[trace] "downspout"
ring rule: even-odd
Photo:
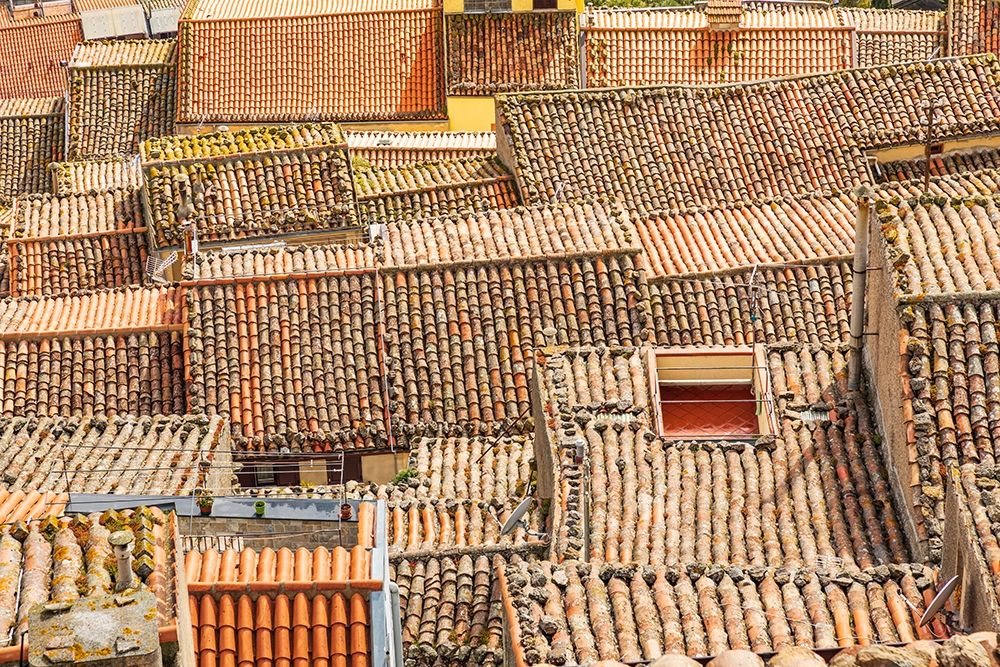
[[[404,664],[401,625],[400,591],[396,582],[390,581],[389,584],[390,598],[392,610],[392,618],[393,646],[395,654],[393,663],[396,667],[400,667]]]
[[[862,186],[855,190],[858,206],[855,229],[855,248],[853,262],[852,302],[851,307],[848,390],[853,392],[860,389],[861,379],[862,341],[864,335],[866,282],[868,257],[870,212],[872,191],[866,186]]]

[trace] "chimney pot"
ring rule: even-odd
[[[120,592],[133,587],[132,554],[132,548],[134,537],[131,531],[121,530],[111,534],[108,542],[112,545],[117,564],[117,578],[115,591]]]

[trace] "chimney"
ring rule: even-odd
[[[132,563],[132,547],[134,540],[133,534],[126,530],[120,530],[111,534],[109,538],[117,563],[117,573],[115,591],[120,592],[128,590],[135,585],[133,576]]]
[[[709,29],[714,32],[719,32],[736,31],[740,28],[741,8],[741,0],[707,0],[706,14],[708,21]]]
[[[868,252],[870,210],[873,193],[867,186],[861,186],[854,191],[858,204],[855,229],[855,249],[853,261],[853,272],[850,325],[850,345],[848,363],[848,391],[859,391],[861,384],[861,378],[864,328],[865,322],[865,304]]]

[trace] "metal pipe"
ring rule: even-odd
[[[398,585],[390,580],[389,585],[392,614],[393,645],[395,653],[393,663],[396,667],[400,667],[404,664],[401,624],[401,612],[400,591]]]
[[[862,344],[865,321],[865,300],[869,236],[869,224],[872,190],[866,186],[861,186],[855,192],[858,203],[855,230],[855,246],[853,262],[853,275],[850,329],[851,338],[850,343],[848,386],[849,391],[858,391],[861,383],[861,366]]]

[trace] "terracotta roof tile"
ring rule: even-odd
[[[10,266],[11,294],[15,296],[54,294],[138,284],[142,282],[148,242],[137,192],[118,190],[99,194],[58,196],[50,195],[35,195],[18,199],[8,247],[12,261]]]
[[[179,28],[180,57],[178,91],[178,122],[279,122],[313,120],[400,120],[444,118],[444,85],[440,62],[443,34],[440,6],[429,0],[336,0],[292,3],[260,2],[247,4],[223,0],[197,0],[184,9]]]
[[[500,536],[500,527],[509,516],[515,505],[509,501],[497,500],[489,503],[478,499],[454,500],[420,499],[390,503],[388,515],[388,542],[391,556],[401,555],[411,559],[417,555],[435,556],[443,553],[492,550],[498,548],[516,548],[539,542],[519,528],[510,536]],[[542,530],[540,513],[536,512],[529,516],[533,530]]]
[[[737,273],[700,277],[651,281],[649,287],[652,313],[657,342],[662,345],[745,345],[757,342],[772,343],[786,341],[815,344],[827,344],[847,341],[849,334],[848,316],[852,282],[850,263],[840,262],[812,266],[766,269],[758,270],[758,280],[763,289],[754,309],[749,286],[753,270],[748,268]]]
[[[126,158],[104,158],[106,159],[64,162],[56,162],[49,165],[49,169],[52,174],[53,192],[60,195],[93,193],[121,189],[139,189],[142,184],[142,176],[138,161]]]
[[[0,523],[8,525],[22,521],[27,522],[48,517],[61,515],[64,508],[69,499],[68,494],[62,493],[0,489]]]
[[[447,37],[447,89],[449,95],[491,95],[498,92],[525,90],[552,90],[579,87],[578,48],[575,11],[537,13],[525,12],[445,15]]]
[[[936,52],[939,56],[944,50],[947,39],[944,12],[885,9],[851,8],[838,8],[844,14],[847,21],[856,27],[856,66],[865,67],[927,60]]]
[[[961,200],[923,198],[901,202],[897,206],[890,202],[879,202],[878,217],[888,260],[892,266],[891,280],[895,290],[895,298],[903,300],[919,300],[931,296],[1000,290],[1000,237],[997,230],[1000,225],[1000,212],[996,200],[984,198]]]
[[[446,215],[512,208],[519,203],[516,182],[497,159],[472,159],[431,162],[413,166],[354,170],[354,179],[360,221],[365,224],[396,222],[407,222]]]
[[[504,502],[527,495],[531,481],[531,469],[533,458],[533,443],[527,436],[509,436],[501,438],[481,437],[418,438],[411,445],[409,467],[416,472],[414,480],[404,491],[390,497],[468,500],[479,502],[499,501]]]
[[[113,592],[114,582],[112,572],[106,564],[114,559],[108,539],[111,532],[128,528],[136,537],[132,552],[137,559],[151,558],[153,567],[148,575],[136,574],[157,597],[157,620],[161,627],[175,624],[177,603],[173,563],[177,533],[176,515],[146,508],[141,510],[110,511],[71,518],[49,518],[45,520],[5,527],[0,535],[0,633],[5,639],[13,629],[16,644],[27,627],[29,611],[37,604],[51,602],[71,602],[83,595],[101,595]]]
[[[1000,130],[1000,96],[997,85],[1000,64],[993,56],[845,71],[781,81],[707,88],[666,88],[500,96],[498,112],[513,170],[526,203],[548,201],[559,191],[570,197],[621,197],[633,208],[648,212],[832,191],[844,192],[870,179],[862,149],[923,141],[924,129],[917,90],[933,89],[945,100],[938,129],[941,139]],[[953,93],[972,87],[984,93],[973,97]]]
[[[623,215],[598,204],[580,202],[574,203],[456,215],[446,219],[418,221],[401,221],[388,227],[385,266],[411,266],[534,257],[555,257],[607,251],[618,251],[639,246],[632,223]]]
[[[630,86],[676,84],[712,84],[752,81],[792,75],[813,74],[852,67],[852,28],[835,9],[828,8],[761,4],[747,6],[741,17],[737,1],[734,20],[742,23],[739,30],[719,32],[711,31],[709,13],[701,9],[588,10],[580,21],[585,38],[587,87]]]
[[[50,191],[50,180],[47,171],[49,164],[64,158],[64,103],[62,98],[0,100],[0,203],[9,206],[14,196],[25,193]]]
[[[219,251],[199,252],[197,259],[197,268],[188,267],[189,278],[196,274],[200,281],[220,278],[256,276],[260,277],[297,276],[312,273],[347,271],[358,269],[372,269],[378,264],[376,247],[372,245],[331,244],[325,245],[291,246],[249,249],[237,252]]]
[[[953,0],[949,5],[949,54],[954,55],[967,55],[991,52],[1000,55],[1000,6],[990,0]]]
[[[952,151],[941,155],[933,156],[930,160],[930,171],[932,179],[945,176],[959,176],[969,172],[1000,169],[1000,149],[990,148],[959,151]],[[922,157],[912,159],[878,164],[877,180],[882,183],[897,181],[914,181],[924,179],[926,159]]]
[[[496,156],[496,140],[494,132],[405,132],[383,131],[346,131],[345,135],[353,160],[359,160],[371,167],[399,167],[431,161],[478,157],[485,158]]]
[[[87,292],[74,295],[57,297],[10,299],[0,303],[0,338],[7,341],[44,338],[93,333],[147,332],[181,327],[184,320],[183,303],[184,289],[172,286],[151,287],[133,287]]]
[[[1000,169],[985,169],[977,171],[959,171],[955,173],[931,177],[929,189],[925,190],[923,177],[902,181],[887,181],[879,186],[876,193],[882,199],[912,199],[928,195],[933,198],[944,198],[965,199],[978,196],[993,197],[1000,191]]]
[[[267,594],[278,592],[280,586],[284,586],[286,591],[305,590],[302,585],[315,585],[317,590],[342,589],[350,582],[360,586],[371,580],[371,554],[364,544],[349,549],[339,546],[330,549],[319,547],[312,550],[300,548],[294,551],[286,547],[275,550],[268,548],[257,551],[250,549],[239,551],[190,551],[185,554],[185,577],[191,592],[200,595],[204,593],[241,592]],[[361,508],[374,508],[372,503],[362,503]]]
[[[514,663],[520,667],[542,663],[588,664],[600,660],[640,661],[654,659],[667,652],[681,652],[696,656],[713,655],[734,647],[766,653],[796,644],[824,649],[856,644],[908,642],[918,638],[932,638],[930,627],[917,628],[919,614],[905,605],[904,598],[922,610],[933,593],[933,570],[917,564],[849,573],[761,568],[749,570],[695,567],[690,569],[636,568],[570,563],[522,563],[497,567],[513,647]]]
[[[231,480],[228,425],[220,418],[155,416],[151,417],[75,418],[46,417],[40,418],[10,418],[0,420],[0,442],[4,453],[0,457],[4,484],[23,490],[65,488],[67,483],[73,493],[189,494],[197,487],[211,488],[216,492],[226,493],[232,485],[218,480]],[[214,473],[210,468],[200,472],[198,462],[208,460],[222,467]]]
[[[197,223],[200,241],[232,240],[353,226],[358,224],[346,144],[338,127],[332,123],[250,129],[196,136],[148,139],[140,148],[150,204],[150,221],[156,243],[161,246],[179,246],[183,240],[177,213],[185,195],[190,197],[194,211],[190,219]]]
[[[173,134],[176,92],[176,40],[114,40],[78,44],[68,68],[68,155],[73,159],[132,155],[138,152],[140,143],[147,138]]]
[[[275,451],[284,444],[297,449],[326,450],[339,443],[371,447],[385,443],[384,410],[375,325],[376,282],[374,272],[320,275],[288,280],[223,281],[213,285],[191,288],[189,345],[191,376],[188,388],[192,409],[229,417],[248,448]]]
[[[961,510],[967,513],[973,534],[968,536],[973,541],[973,548],[978,555],[983,558],[993,586],[992,591],[985,592],[994,606],[1000,595],[1000,531],[993,519],[998,498],[996,470],[992,464],[976,465],[970,463],[962,466],[959,470],[952,473],[956,487],[955,491]],[[963,517],[959,516],[954,517],[960,522]],[[966,526],[961,526],[960,530],[964,531]]]
[[[693,209],[682,212],[654,214],[637,219],[636,227],[650,264],[650,278],[654,279],[670,275],[690,273],[710,273],[759,264],[807,261],[852,254],[856,206],[847,195],[779,200],[768,203],[730,206],[714,209]]]
[[[767,362],[777,423],[774,441],[672,441],[654,437],[649,419],[648,370],[640,350],[564,352],[552,356],[545,365],[546,393],[555,426],[550,438],[561,462],[557,479],[576,479],[578,437],[586,441],[589,503],[584,511],[571,487],[563,486],[565,519],[558,511],[555,521],[559,559],[581,556],[574,541],[574,513],[587,516],[591,561],[668,565],[708,563],[748,566],[814,566],[836,562],[839,567],[864,568],[907,560],[910,554],[892,503],[887,474],[878,462],[878,435],[864,398],[850,399],[846,392],[846,355],[838,349],[786,347],[769,351]],[[800,418],[799,405],[828,412],[827,419],[807,423]],[[611,395],[594,395],[598,388],[613,388]]]
[[[489,556],[469,554],[461,556],[398,561],[390,565],[392,577],[400,589],[403,640],[406,662],[422,667],[447,664],[474,664],[486,667],[500,667],[503,663],[503,621],[500,595]]]
[[[395,412],[403,422],[430,424],[468,424],[482,432],[503,419],[515,419],[529,408],[528,387],[532,350],[547,344],[588,345],[640,345],[649,335],[650,318],[642,294],[639,258],[629,253],[525,262],[495,262],[452,267],[447,265],[408,271],[385,272],[385,304],[388,357],[402,361],[393,383],[392,395],[399,405]],[[556,329],[553,341],[546,341],[544,331],[550,327]]]
[[[83,39],[80,17],[75,13],[41,18],[13,19],[6,8],[0,8],[0,58],[5,64],[0,75],[0,98],[35,97],[62,95],[65,89],[65,73],[59,63],[69,60],[77,43]]]
[[[152,288],[123,288],[62,297],[24,298],[0,301],[0,365],[8,370],[0,384],[0,416],[123,414],[178,414],[186,411],[182,341],[182,290],[172,287]]]

